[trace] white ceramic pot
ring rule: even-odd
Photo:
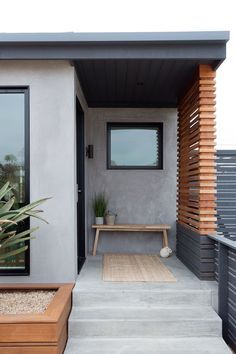
[[[96,217],[95,220],[96,225],[103,225],[104,223],[104,217]]]
[[[160,255],[162,258],[166,258],[170,256],[172,254],[172,250],[168,247],[165,247],[160,250]]]
[[[107,214],[105,217],[105,221],[107,225],[114,225],[115,223],[115,215]]]

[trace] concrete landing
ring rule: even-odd
[[[172,272],[177,279],[177,283],[117,282],[102,282],[102,256],[88,257],[73,291],[73,307],[69,322],[69,339],[65,353],[70,354],[112,354],[175,354],[224,354],[231,353],[221,337],[222,327],[221,320],[212,307],[217,307],[217,286],[215,282],[204,282],[197,279],[174,255],[170,258],[163,260],[165,264]]]

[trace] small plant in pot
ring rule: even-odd
[[[113,212],[109,210],[108,210],[105,216],[105,221],[107,225],[113,225],[115,224],[115,220],[117,216],[118,215]]]
[[[107,207],[108,202],[106,197],[105,193],[99,193],[95,195],[92,203],[95,216],[95,222],[97,225],[101,225],[104,224],[104,218]]]

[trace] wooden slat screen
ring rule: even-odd
[[[215,201],[216,187],[215,150],[215,71],[208,65],[200,65],[194,81],[190,87],[179,102],[178,111],[178,222],[196,231],[200,234],[204,234],[213,233],[216,229],[216,205]]]

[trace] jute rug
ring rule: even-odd
[[[132,282],[176,282],[177,280],[169,269],[165,266],[157,255],[139,255],[117,254],[105,254],[103,257],[103,280],[106,281],[123,282],[121,281]]]

